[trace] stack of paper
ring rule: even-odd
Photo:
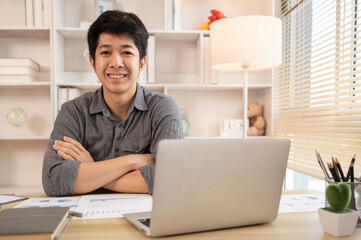
[[[40,67],[38,63],[29,58],[0,58],[0,82],[12,84],[13,83],[20,83],[36,81],[38,79]]]
[[[116,218],[123,217],[123,214],[128,213],[142,212],[151,211],[152,205],[152,196],[145,194],[108,194],[104,195],[86,195],[79,197],[69,197],[47,198],[31,198],[16,206],[16,208],[31,208],[54,207],[70,207],[70,213],[74,216],[73,219],[87,219],[110,218]]]

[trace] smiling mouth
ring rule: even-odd
[[[123,78],[127,76],[127,74],[107,74],[108,77],[113,78],[120,79],[118,78]]]

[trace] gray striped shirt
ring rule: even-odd
[[[67,161],[61,158],[52,147],[55,140],[62,140],[64,136],[68,136],[81,143],[84,148],[87,149],[95,161],[101,161],[118,157],[130,154],[140,154],[151,153],[155,159],[156,156],[157,144],[161,139],[167,139],[184,138],[182,124],[181,115],[175,100],[163,94],[145,89],[138,84],[135,98],[128,111],[127,117],[121,122],[111,114],[104,100],[102,92],[102,87],[94,92],[88,92],[77,98],[62,105],[61,109],[56,119],[46,150],[43,163],[43,171],[42,175],[43,187],[47,195],[52,196],[73,195],[73,185],[80,161]],[[154,165],[147,165],[139,169],[147,184],[148,190],[152,194],[153,184]],[[92,193],[102,193],[110,191],[101,188]]]

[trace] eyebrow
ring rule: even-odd
[[[133,45],[127,44],[121,45],[122,48],[130,48],[134,49],[135,47]],[[97,48],[111,48],[112,46],[108,44],[104,44],[102,45],[101,45]]]

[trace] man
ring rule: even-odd
[[[184,138],[180,111],[175,101],[165,95],[147,90],[137,84],[136,80],[146,64],[146,55],[148,32],[139,18],[134,14],[117,11],[107,11],[100,16],[90,27],[88,32],[89,58],[93,68],[102,85],[98,90],[84,94],[78,98],[63,104],[55,122],[44,157],[43,168],[43,186],[47,195],[54,196],[104,192],[152,193],[153,174],[157,143],[162,139],[171,138]]]

